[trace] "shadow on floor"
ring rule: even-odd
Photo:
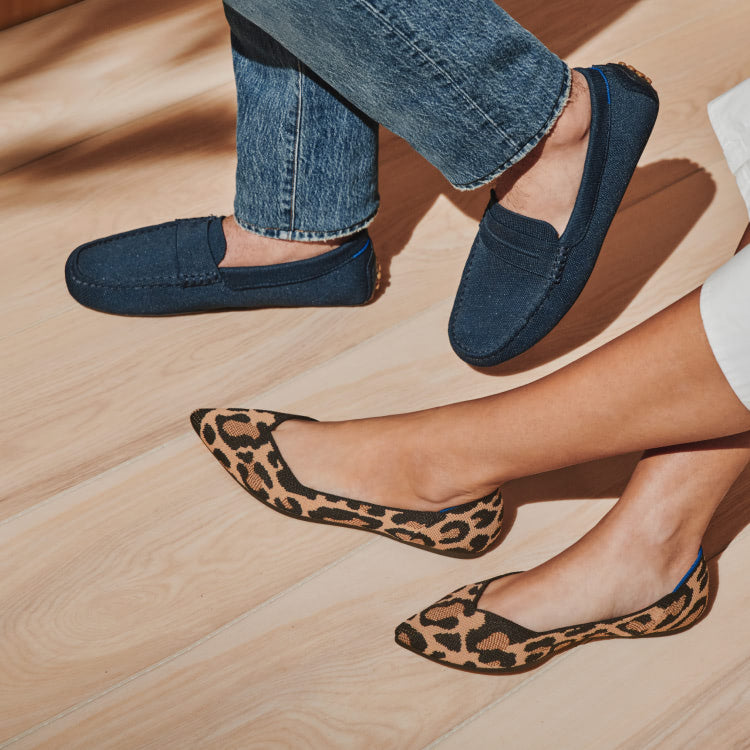
[[[210,0],[162,0],[155,2],[140,0],[124,3],[113,0],[85,0],[48,16],[27,22],[44,28],[45,33],[36,38],[31,56],[24,56],[16,65],[6,64],[0,78],[0,84],[36,75],[45,70],[64,64],[71,58],[80,54],[87,45],[119,33],[146,27],[167,17],[183,16],[191,21],[191,28],[201,29],[202,33],[186,46],[179,35],[175,35],[173,62],[179,64],[215,47],[226,46],[228,51],[229,36],[220,3]],[[10,34],[22,28],[24,24],[9,30]],[[131,54],[137,54],[137,50],[131,50]],[[128,59],[124,53],[123,62]]]
[[[526,371],[553,360],[576,349],[602,332],[623,312],[658,269],[679,246],[712,202],[716,189],[713,179],[704,169],[687,159],[670,159],[637,168],[625,199],[627,207],[616,215],[594,270],[579,299],[553,331],[529,351],[504,364],[481,371],[495,375],[505,375]]]

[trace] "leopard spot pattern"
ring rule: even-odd
[[[202,409],[193,413],[191,420],[196,432],[216,458],[234,479],[255,498],[277,511],[296,518],[371,531],[421,548],[457,556],[476,556],[487,550],[501,534],[503,514],[502,496],[499,489],[484,498],[443,511],[414,511],[387,507],[325,493],[306,487],[299,482],[279,452],[272,435],[275,428],[287,419],[309,419],[304,417],[263,410],[237,409]]]
[[[396,631],[396,641],[400,645],[435,661],[476,672],[501,673],[538,665],[552,656],[574,646],[599,639],[648,637],[681,631],[691,626],[701,617],[707,606],[709,581],[707,567],[702,555],[694,569],[679,588],[649,607],[632,614],[596,623],[589,623],[538,633],[477,606],[482,593],[493,579],[461,587],[399,625]]]

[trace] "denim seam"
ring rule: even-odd
[[[511,157],[492,172],[469,183],[451,183],[456,190],[465,191],[477,189],[495,180],[501,174],[523,158],[537,145],[546,134],[550,132],[561,115],[569,99],[572,82],[572,75],[568,66],[562,62],[565,69],[562,85],[551,114],[543,126]]]
[[[298,78],[298,93],[297,102],[296,125],[293,153],[292,182],[290,205],[289,232],[293,231],[295,219],[297,183],[299,164],[299,154],[301,134],[302,102],[302,86],[303,86],[301,61],[297,60]]]
[[[364,219],[346,227],[330,230],[319,230],[295,229],[291,231],[295,233],[315,234],[320,236],[320,239],[334,239],[345,236],[361,229],[372,223],[376,216],[379,209],[379,204],[372,213]],[[247,231],[258,233],[261,231],[274,231],[285,232],[289,231],[287,228],[262,226],[241,220],[239,217],[235,216],[238,225]]]
[[[417,44],[395,26],[382,12],[375,8],[366,0],[356,0],[356,2],[388,28],[406,44],[418,53],[442,75],[448,82],[509,144],[513,145],[513,141],[509,136],[474,100],[443,67]]]

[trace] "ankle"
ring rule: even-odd
[[[429,506],[437,508],[451,507],[475,500],[495,491],[499,485],[494,479],[486,476],[470,463],[456,446],[444,446],[436,437],[437,427],[431,411],[410,415],[408,430],[404,430],[395,425],[402,448],[400,452],[402,474],[405,478],[413,495]],[[462,440],[455,440],[459,445]]]
[[[259,266],[291,262],[318,256],[347,241],[348,237],[317,242],[297,241],[272,238],[254,233],[241,227],[233,216],[224,217],[222,224],[226,241],[226,253],[219,266],[226,267]]]
[[[544,140],[545,146],[551,149],[566,148],[576,146],[588,137],[591,123],[591,104],[588,83],[585,77],[574,69],[571,73],[571,87],[569,99],[558,119]]]
[[[631,559],[644,574],[665,582],[678,581],[693,562],[701,544],[701,536],[685,522],[675,518],[665,517],[661,519],[642,519],[637,529],[628,531],[624,529],[611,540],[610,551],[615,557]]]

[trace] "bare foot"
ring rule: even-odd
[[[500,205],[522,215],[546,221],[554,227],[559,235],[563,233],[571,215],[580,188],[588,146],[591,117],[591,106],[589,88],[585,76],[573,70],[570,99],[549,134],[524,158],[501,175],[495,186]]]
[[[524,627],[540,632],[627,615],[649,606],[672,591],[688,570],[698,552],[699,540],[673,537],[669,542],[660,541],[656,528],[644,532],[634,527],[626,535],[622,522],[618,528],[608,515],[583,538],[552,559],[531,570],[502,578],[490,584],[481,597],[480,608],[494,612]]]
[[[226,254],[218,266],[223,267],[263,266],[300,260],[320,255],[344,243],[347,238],[342,238],[321,242],[303,242],[270,238],[247,231],[238,224],[233,216],[227,216],[222,223],[227,244]]]
[[[434,411],[344,422],[321,423],[290,420],[282,423],[273,433],[283,457],[301,483],[313,489],[390,507],[426,510],[436,510],[453,506],[482,497],[497,489],[498,483],[478,481],[470,463],[450,453],[435,434]]]

